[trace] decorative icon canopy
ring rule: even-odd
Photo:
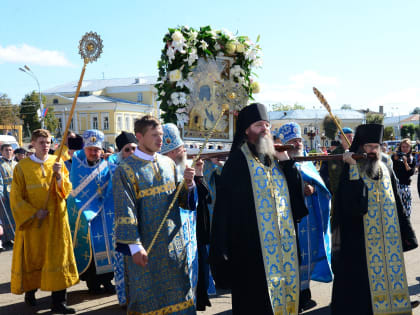
[[[97,60],[100,56],[102,52],[103,46],[102,41],[99,35],[95,32],[87,32],[82,38],[79,43],[79,52],[81,56],[85,61],[87,63],[89,63]]]

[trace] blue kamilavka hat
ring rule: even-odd
[[[171,123],[167,123],[167,124],[162,125],[163,133],[163,141],[161,149],[161,154],[165,154],[171,151],[176,149],[185,143],[183,141],[181,138],[179,130],[175,124]]]

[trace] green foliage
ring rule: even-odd
[[[323,123],[323,128],[325,131],[325,136],[330,139],[333,140],[335,139],[338,129],[333,119],[328,115],[326,115],[323,120],[322,125]],[[335,116],[336,119],[341,126],[341,122],[337,116]]]
[[[272,110],[275,111],[282,111],[299,110],[304,110],[305,108],[304,106],[297,103],[296,103],[293,105],[285,105],[281,103],[277,104],[275,104],[271,105]]]
[[[420,125],[416,125],[415,128],[415,132],[417,139],[420,139]]]
[[[10,99],[8,98],[6,94],[2,94],[1,96],[0,94],[0,125],[16,125],[21,124],[21,121],[19,117],[19,106],[15,105],[12,104]]]
[[[351,110],[352,108],[350,104],[343,104],[341,107],[342,110]]]
[[[416,131],[415,125],[411,123],[412,124],[408,124],[402,125],[400,132],[401,132],[401,137],[404,138],[408,138],[413,139],[415,135]]]
[[[27,133],[32,132],[33,130],[41,128],[41,123],[38,116],[37,111],[40,107],[39,98],[39,94],[34,91],[33,90],[30,94],[26,94],[24,98],[22,99],[20,109],[20,115],[23,120],[24,128]],[[45,103],[45,99],[43,97],[43,103]]]
[[[394,130],[392,126],[389,126],[384,128],[384,133],[383,140],[392,140],[394,137]]]
[[[420,107],[416,107],[411,113],[412,114],[420,114]]]
[[[380,114],[378,114],[368,113],[366,116],[366,123],[368,124],[370,123],[383,124],[384,116]]]
[[[48,111],[45,118],[44,117],[44,122],[45,128],[49,130],[53,136],[55,133],[58,127],[58,119],[54,114],[54,108],[52,107],[48,107]]]

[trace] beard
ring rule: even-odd
[[[296,149],[288,150],[287,152],[290,158],[298,157],[303,156],[303,148],[294,148]]]
[[[271,135],[260,135],[256,143],[256,150],[259,155],[266,155],[270,157],[272,160],[275,156],[275,152],[273,139],[272,139]]]
[[[375,158],[369,158],[360,160],[358,163],[361,171],[366,173],[368,177],[372,178],[370,179],[375,179],[379,178],[380,174],[380,167],[381,151],[378,151]],[[361,154],[366,153],[362,148],[360,149],[359,149],[357,153]]]
[[[184,153],[178,155],[175,159],[175,163],[177,167],[181,174],[183,174],[187,165],[187,156],[186,152],[182,152]]]

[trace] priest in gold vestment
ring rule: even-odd
[[[56,157],[48,154],[51,142],[51,135],[47,130],[38,129],[33,132],[31,140],[36,152],[31,156],[21,160],[15,168],[10,196],[11,208],[16,224],[16,231],[12,265],[11,286],[11,292],[15,294],[21,294],[25,292],[25,302],[32,306],[36,305],[35,293],[38,288],[44,291],[52,291],[52,311],[61,314],[73,314],[76,310],[66,307],[66,289],[78,282],[78,273],[74,256],[66,206],[66,199],[72,188],[67,171],[62,161],[55,163]],[[43,209],[50,185],[55,174],[54,185],[48,201],[47,209]]]

